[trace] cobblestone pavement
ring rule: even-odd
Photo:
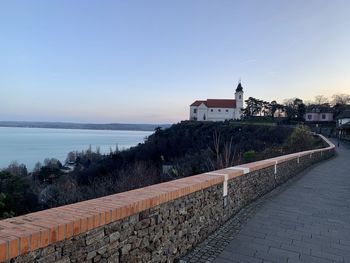
[[[212,262],[217,263],[240,262],[320,262],[350,262],[350,150],[342,145],[337,150],[338,156],[312,167],[248,206],[242,210],[191,252],[180,260],[180,262]]]

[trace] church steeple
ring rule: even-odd
[[[236,119],[240,119],[242,115],[243,103],[244,99],[243,98],[243,93],[244,95],[243,88],[240,80],[239,82],[236,89],[235,96],[235,102],[236,106],[235,117]]]
[[[241,84],[241,82],[240,80],[236,89],[236,92],[243,92],[243,88]]]

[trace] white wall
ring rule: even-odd
[[[306,113],[305,120],[308,122],[318,121],[318,113]]]
[[[350,118],[341,118],[343,119],[338,119],[338,126],[339,126],[346,123],[350,121]]]
[[[236,108],[235,110],[235,114],[234,119],[241,119],[242,113],[242,108]]]
[[[197,112],[197,120],[200,121],[208,120],[208,114],[207,110],[208,108],[202,103],[199,107],[198,105]],[[204,117],[205,115],[205,119]]]
[[[287,117],[287,116],[286,112],[285,112],[281,110],[276,110],[275,114],[274,112],[274,117],[276,118],[283,117]]]
[[[217,121],[222,121],[226,120],[233,119],[235,115],[235,110],[232,108],[208,108],[208,120]]]
[[[236,107],[238,109],[242,109],[243,107],[243,103],[244,99],[243,96],[243,92],[237,92],[235,93]]]
[[[243,106],[244,99],[243,97],[244,93],[242,92],[236,92],[235,95],[236,105],[235,114],[233,118],[236,119],[241,119]]]
[[[333,119],[333,113],[320,113],[320,120],[323,121],[332,121]],[[327,118],[323,119],[322,118],[322,114],[325,114],[325,116]]]
[[[241,117],[241,110],[236,108],[207,108],[204,103],[199,106],[190,106],[190,120],[193,120],[204,121],[204,115],[206,116],[205,121],[222,121],[234,119],[240,119]],[[197,111],[197,113],[194,113],[195,108]]]
[[[190,120],[194,120],[197,119],[197,113],[194,113],[194,109],[197,109],[198,111],[197,107],[198,109],[198,106],[190,106]]]
[[[327,122],[328,121],[332,121],[333,119],[333,113],[310,113],[306,113],[305,117],[305,121],[310,122],[318,121],[322,122],[323,121]],[[323,120],[322,115],[324,114],[325,116],[325,117]],[[309,119],[309,116],[311,116],[311,119]]]

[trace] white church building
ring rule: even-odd
[[[240,81],[236,89],[235,95],[235,99],[217,99],[197,100],[190,105],[190,120],[205,121],[222,121],[234,119],[241,119],[242,115],[243,103],[243,88]]]

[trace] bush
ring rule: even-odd
[[[244,162],[250,162],[254,161],[256,156],[256,152],[253,150],[249,150],[251,151],[244,152],[243,155]]]
[[[303,151],[304,150],[308,150],[312,148],[313,142],[314,140],[310,130],[307,126],[302,125],[298,125],[293,131],[290,136],[289,136],[285,145],[284,144],[284,149],[287,153]]]
[[[25,178],[13,175],[7,172],[0,172],[0,218],[3,218],[30,212],[34,211],[38,208],[37,203],[37,198],[33,193],[27,181],[28,178]]]

